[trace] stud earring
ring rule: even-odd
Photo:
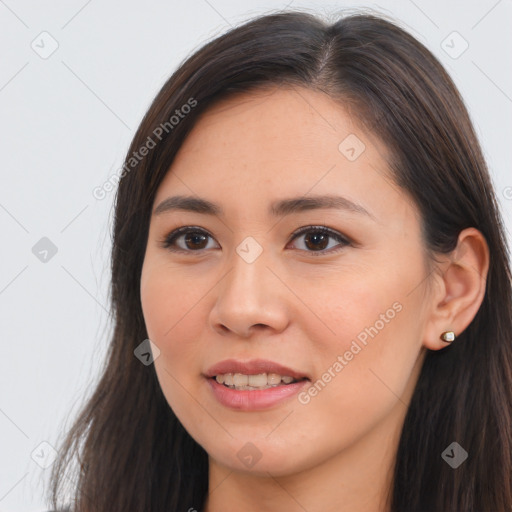
[[[440,337],[444,342],[449,343],[453,342],[455,339],[455,333],[452,331],[446,331],[442,333]]]

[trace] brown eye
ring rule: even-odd
[[[206,246],[205,241],[207,241],[207,236],[200,233],[188,233],[184,235],[184,242],[187,248],[194,249],[202,249]]]
[[[329,236],[322,233],[308,233],[305,238],[305,243],[308,248],[313,250],[318,249],[324,249],[328,246]]]
[[[304,235],[304,248],[300,249],[315,256],[336,252],[346,246],[351,244],[350,240],[343,236],[339,233],[324,226],[307,226],[295,232],[292,236],[292,241]],[[207,249],[216,248],[208,245],[209,238],[213,241],[213,237],[203,229],[191,226],[186,226],[177,229],[170,233],[162,242],[163,247],[175,252],[190,253],[197,252],[199,253]],[[331,250],[335,247],[340,246],[338,249]],[[331,241],[338,242],[331,245]]]
[[[308,226],[294,233],[292,240],[294,240],[304,235],[304,243],[305,249],[302,249],[316,256],[336,252],[345,246],[350,245],[350,241],[339,233],[323,226]],[[329,239],[335,240],[339,244],[334,244],[329,247]],[[341,246],[340,248],[333,251],[331,249],[337,246]],[[329,251],[324,249],[329,248]]]
[[[190,227],[183,227],[174,231],[167,236],[163,242],[162,246],[168,249],[185,252],[198,252],[207,248],[208,244],[208,239],[212,237],[202,229]]]

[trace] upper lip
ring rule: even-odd
[[[310,379],[306,374],[272,361],[261,359],[254,359],[247,361],[242,361],[233,359],[229,359],[219,362],[212,366],[205,372],[205,376],[210,378],[219,375],[230,373],[232,374],[237,373],[248,375],[252,375],[264,373],[274,373],[283,376],[289,376],[297,380],[305,379]]]

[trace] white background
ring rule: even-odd
[[[60,432],[69,425],[96,378],[109,340],[108,304],[109,260],[113,191],[100,201],[91,193],[119,168],[130,141],[151,100],[178,64],[202,44],[254,15],[286,7],[289,1],[245,1],[225,0],[149,1],[80,0],[47,2],[0,0],[0,177],[0,224],[1,242],[0,291],[0,512],[47,510],[42,489],[51,469],[42,469],[30,456],[43,441],[55,446]],[[449,1],[406,0],[375,3],[294,1],[289,5],[327,14],[361,5],[392,16],[439,57],[463,94],[481,141],[510,233],[512,210],[512,175],[510,168],[512,136],[512,30],[512,4],[511,0]],[[442,42],[455,30],[470,44],[467,50],[456,60],[443,51]],[[50,238],[58,252],[46,262],[40,261],[31,250],[42,237]],[[45,60],[30,45],[43,52],[58,44],[57,50]],[[46,443],[38,449],[43,461],[51,451]],[[453,43],[460,50],[461,39]]]

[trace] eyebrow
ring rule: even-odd
[[[342,196],[330,195],[321,195],[319,196],[299,197],[280,200],[271,203],[269,210],[269,215],[275,217],[317,209],[338,209],[365,215],[375,220],[375,217],[362,206]],[[164,199],[154,210],[152,215],[158,215],[172,211],[185,211],[209,215],[222,216],[224,212],[221,206],[205,199],[193,196],[174,196]]]

